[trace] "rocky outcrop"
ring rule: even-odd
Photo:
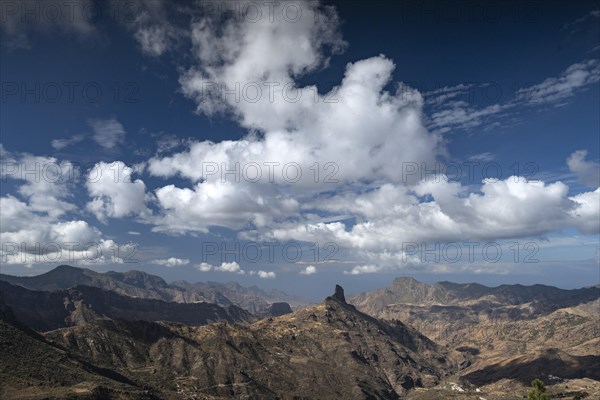
[[[340,285],[336,285],[335,287],[335,291],[332,297],[334,299],[339,301],[343,303],[346,303],[345,295],[344,294],[344,290]]]

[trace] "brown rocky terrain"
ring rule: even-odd
[[[234,305],[225,307],[202,302],[181,303],[127,296],[97,287],[78,286],[50,291],[31,290],[0,281],[0,343],[1,349],[0,382],[1,398],[134,399],[413,399],[417,400],[448,399],[522,400],[532,379],[543,379],[553,399],[597,398],[600,392],[599,315],[598,287],[569,291],[543,286],[506,285],[497,288],[447,283],[426,285],[410,279],[398,279],[388,288],[355,296],[350,300],[373,315],[366,314],[347,302],[341,286],[322,303],[292,312],[288,304],[275,302],[254,316]],[[135,273],[119,280],[150,288],[160,283],[148,276]]]
[[[426,285],[409,278],[398,278],[390,287],[357,295],[350,300],[360,309],[376,317],[388,320],[399,319],[418,330],[439,344],[474,355],[473,365],[461,372],[463,380],[481,386],[504,379],[519,380],[526,384],[536,377],[548,380],[548,376],[564,379],[587,378],[600,380],[600,352],[598,344],[600,336],[600,289],[596,287],[573,290],[565,290],[537,285],[529,287],[518,285],[506,285],[495,288],[474,284],[461,285],[444,282],[432,285]]]
[[[146,400],[157,399],[150,389],[133,381],[109,368],[97,366],[84,357],[50,341],[21,323],[0,297],[0,399],[21,399],[66,398],[73,396],[82,399],[133,399]]]
[[[157,396],[163,398],[228,398],[267,399],[283,398],[312,399],[399,399],[414,387],[433,387],[465,365],[465,355],[444,349],[411,328],[399,322],[383,322],[360,312],[345,302],[341,288],[321,304],[275,318],[267,318],[249,325],[233,324],[222,322],[201,326],[137,321],[99,320],[92,324],[57,329],[44,334],[45,340],[82,357],[90,363],[111,370],[138,385],[141,381]]]

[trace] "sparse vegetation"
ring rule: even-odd
[[[545,393],[546,389],[543,382],[539,379],[534,379],[531,383],[532,388],[529,390],[527,399],[530,400],[548,400],[551,398]]]

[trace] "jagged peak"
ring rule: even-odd
[[[336,300],[344,304],[347,304],[345,299],[344,290],[341,286],[336,284],[335,289],[334,295],[327,297],[326,301],[327,300]]]

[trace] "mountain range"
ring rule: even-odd
[[[63,265],[47,273],[33,277],[0,276],[0,397],[8,399],[231,399],[458,399],[522,399],[530,380],[541,377],[549,386],[549,393],[563,399],[600,397],[600,287],[566,290],[545,286],[505,285],[493,288],[477,284],[459,284],[444,282],[428,285],[409,278],[396,278],[389,287],[346,298],[340,286],[320,304],[303,306],[301,300],[280,292],[243,287],[234,283],[166,283],[162,278],[138,271],[100,273]]]
[[[53,291],[34,291],[0,281],[0,289],[2,293],[4,302],[18,317],[21,321],[34,330],[43,332],[55,329],[92,323],[100,319],[114,319],[176,322],[191,325],[201,325],[216,321],[239,322],[249,322],[257,319],[247,311],[234,305],[224,306],[206,302],[190,303],[165,302],[161,300],[139,298],[126,296],[107,290],[89,286],[76,286],[72,288]]]
[[[244,287],[235,282],[224,283],[212,282],[206,282],[190,283],[183,281],[176,282],[169,284],[160,277],[140,271],[117,272],[111,271],[104,273],[99,273],[90,269],[78,268],[66,265],[61,265],[48,272],[40,275],[28,277],[22,277],[0,274],[0,280],[34,290],[48,291],[72,288],[76,286],[88,286],[107,290],[130,297],[161,300],[168,302],[188,303],[209,302],[224,306],[236,305],[252,313],[266,312],[271,303],[287,302],[292,308],[308,303],[303,299],[289,295],[281,291],[275,290],[265,291],[255,286],[249,287]]]
[[[26,398],[34,386],[36,392],[59,397],[78,396],[82,398],[308,398],[340,399],[369,398],[397,399],[411,389],[435,385],[467,363],[468,355],[441,347],[413,329],[399,322],[384,322],[364,314],[346,302],[342,289],[338,286],[335,293],[320,304],[278,317],[269,317],[256,321],[239,320],[232,324],[226,316],[218,322],[194,325],[163,321],[155,322],[140,310],[142,320],[132,317],[141,303],[163,301],[132,298],[126,300],[120,295],[96,288],[81,286],[49,292],[33,291],[4,282],[0,288],[2,295],[3,359],[19,369],[2,368],[3,394],[8,398]],[[83,319],[65,318],[71,322],[57,328],[44,321],[62,322],[63,308],[72,314],[85,315]],[[110,306],[117,301],[127,302],[115,312]],[[62,367],[54,371],[49,365],[58,360]],[[97,296],[107,296],[112,300],[96,302]],[[74,310],[70,302],[74,299],[82,302]],[[171,305],[186,306],[194,304],[162,302]],[[32,325],[44,333],[33,332]],[[20,343],[27,343],[26,352]]]

